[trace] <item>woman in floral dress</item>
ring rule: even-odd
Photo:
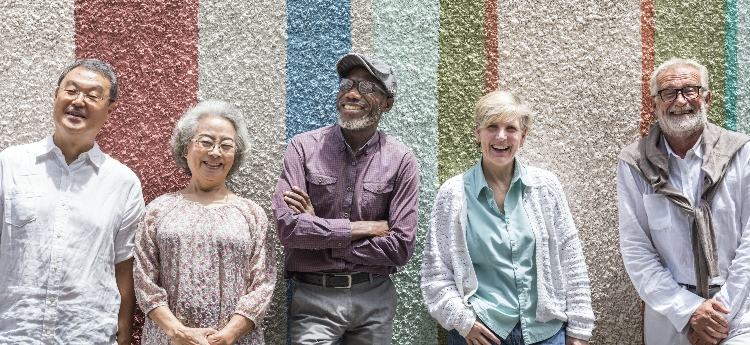
[[[276,276],[275,262],[272,249],[268,247],[267,230],[267,218],[262,208],[252,201],[238,196],[226,187],[226,178],[238,170],[246,157],[249,140],[247,128],[240,112],[224,101],[205,101],[188,110],[177,123],[171,140],[171,149],[176,162],[191,178],[187,186],[182,190],[160,196],[148,205],[136,237],[134,279],[138,303],[147,316],[142,335],[142,344],[202,344],[206,345],[235,344],[263,344],[261,322],[270,303]]]

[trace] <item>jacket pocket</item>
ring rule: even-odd
[[[658,194],[643,195],[644,205],[648,220],[649,227],[652,231],[663,230],[667,229],[671,227],[671,207],[670,202],[664,195]]]

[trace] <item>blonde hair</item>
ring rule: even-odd
[[[475,110],[475,122],[480,128],[484,128],[492,123],[508,121],[518,118],[521,129],[528,132],[531,128],[533,120],[532,117],[532,111],[529,105],[521,98],[507,91],[496,90],[485,95],[478,100]]]

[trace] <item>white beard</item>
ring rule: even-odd
[[[683,140],[687,139],[702,129],[707,122],[707,114],[705,104],[704,102],[699,109],[693,114],[686,117],[682,116],[678,117],[674,116],[671,117],[662,113],[661,108],[658,112],[658,122],[661,129],[667,136],[676,140]],[[680,108],[672,106],[666,111],[668,112]]]
[[[340,127],[349,130],[353,131],[357,131],[365,129],[373,125],[378,123],[381,117],[382,113],[380,109],[380,105],[378,103],[378,107],[373,111],[360,118],[355,119],[351,120],[344,120],[340,115],[338,118],[338,123]]]

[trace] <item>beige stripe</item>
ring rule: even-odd
[[[374,43],[374,33],[373,35],[375,20],[372,7],[372,0],[351,0],[351,30],[352,52],[358,53],[370,56],[374,55],[375,48]]]
[[[4,109],[0,121],[0,150],[15,145],[37,141],[51,134],[54,129],[51,113],[53,92],[59,76],[63,69],[75,59],[75,34],[74,1],[41,2],[33,1],[11,1],[11,5],[1,5],[0,18],[3,28],[0,32],[0,74],[2,81],[0,85],[0,109]]]

